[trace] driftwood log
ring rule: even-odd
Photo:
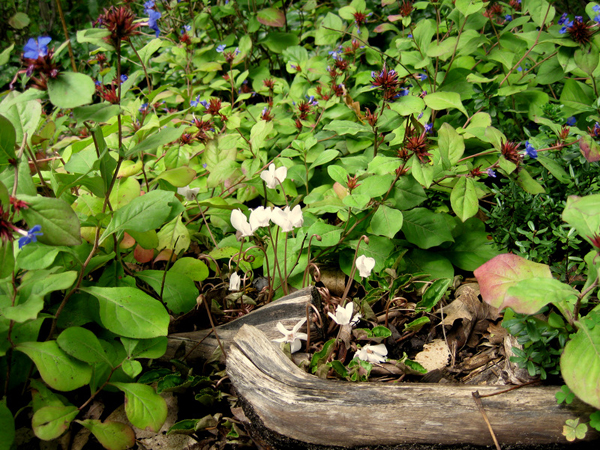
[[[252,325],[264,333],[268,339],[275,339],[283,336],[276,328],[276,324],[281,321],[289,330],[303,318],[307,317],[307,306],[313,304],[320,310],[320,297],[315,287],[309,287],[297,291],[226,324],[216,327],[216,334],[227,352],[235,336],[243,325]],[[208,360],[219,347],[217,339],[212,329],[173,334],[168,337],[168,345],[166,353],[161,359],[166,360],[185,357],[186,362],[191,363],[199,359]],[[313,332],[317,328],[313,324]]]

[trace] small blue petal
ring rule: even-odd
[[[576,124],[577,120],[574,116],[572,116],[567,119],[566,124],[569,126],[574,126]]]
[[[224,44],[217,46],[216,50],[218,53],[222,53],[225,50],[226,46],[227,45]]]

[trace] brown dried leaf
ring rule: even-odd
[[[435,339],[429,344],[425,344],[423,351],[419,353],[415,356],[414,360],[422,365],[426,370],[430,371],[443,368],[447,366],[450,358],[450,350],[444,340],[440,339]]]

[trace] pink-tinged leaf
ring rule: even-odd
[[[520,281],[532,278],[552,278],[550,270],[548,266],[543,264],[535,263],[513,254],[502,254],[495,257],[474,271],[480,287],[481,296],[485,302],[495,307],[500,308],[504,307],[505,297],[509,288],[515,285]]]
[[[257,13],[257,20],[262,24],[268,26],[279,27],[283,27],[285,24],[285,16],[283,12],[275,8],[265,8]]]
[[[588,162],[593,162],[600,161],[600,147],[591,136],[586,135],[581,138],[579,142],[581,152]]]
[[[394,31],[399,33],[400,32],[396,26],[390,23],[384,23],[379,25],[373,30],[373,31],[377,33],[380,33],[388,31]]]
[[[396,0],[382,0],[381,3],[382,7],[384,7],[396,3]]]
[[[391,22],[394,22],[400,20],[404,17],[402,14],[399,14],[395,15],[390,15],[386,18]]]
[[[550,303],[557,304],[559,308],[567,302],[574,303],[577,298],[577,292],[568,285],[552,278],[538,277],[525,279],[508,288],[502,307],[510,307],[515,311],[522,314],[536,314],[541,308]]]

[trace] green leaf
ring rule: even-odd
[[[306,232],[309,239],[313,235],[319,235],[321,238],[321,242],[314,238],[312,241],[311,246],[322,247],[330,247],[338,244],[343,230],[338,227],[318,221],[313,224]]]
[[[561,374],[567,385],[580,399],[596,408],[600,409],[600,385],[597,383],[600,378],[600,326],[596,325],[593,329],[588,328],[585,324],[581,324],[577,332],[566,345],[560,360]]]
[[[429,107],[434,110],[446,110],[457,109],[468,117],[469,116],[466,110],[462,104],[459,94],[454,92],[435,92],[424,97],[425,104]]]
[[[281,53],[288,48],[294,46],[298,45],[299,41],[296,34],[290,33],[274,32],[270,32],[263,41],[258,42],[263,44],[271,51],[275,53]]]
[[[596,194],[583,197],[573,196],[569,196],[564,210],[562,214],[562,219],[577,230],[578,234],[592,244],[593,235],[600,234],[600,194]]]
[[[438,146],[442,160],[443,169],[447,170],[450,169],[452,165],[456,164],[460,159],[464,153],[465,149],[464,138],[458,134],[454,128],[447,123],[444,123],[438,131]]]
[[[435,281],[430,285],[424,293],[421,300],[417,303],[416,308],[419,310],[423,310],[429,312],[436,306],[443,297],[452,282],[452,280],[448,278],[443,278]]]
[[[41,230],[43,234],[37,238],[41,242],[50,245],[57,245],[73,246],[81,244],[80,229],[79,219],[69,204],[62,199],[38,196],[19,195],[18,198],[24,201],[28,204],[28,208],[20,211],[30,228],[36,225],[41,225]]]
[[[57,343],[61,349],[71,356],[79,360],[89,363],[97,363],[104,362],[111,365],[111,361],[107,357],[103,348],[95,334],[87,329],[79,327],[69,327],[60,334],[57,339]]]
[[[188,312],[196,306],[196,300],[199,293],[193,281],[186,276],[175,272],[169,271],[164,275],[164,271],[154,270],[141,271],[136,273],[136,277],[140,279],[152,287],[157,294],[160,294],[162,289],[162,298],[167,307],[175,314],[179,314]],[[164,276],[164,289],[163,286],[163,275]]]
[[[544,155],[538,154],[537,160],[561,183],[567,184],[571,182],[571,178],[558,162]]]
[[[56,78],[50,78],[48,81],[48,90],[50,101],[56,106],[64,109],[77,107],[83,105],[88,104],[92,102],[92,97],[95,91],[95,84],[91,77],[82,73],[60,72]]]
[[[595,162],[600,161],[600,146],[590,135],[585,135],[580,138],[579,142],[580,150],[588,162]]]
[[[40,439],[48,441],[53,440],[59,437],[69,428],[70,424],[79,412],[78,408],[74,406],[45,406],[34,413],[32,420],[32,427],[36,436]]]
[[[361,180],[359,186],[353,191],[353,195],[364,195],[369,197],[370,199],[382,196],[389,191],[395,178],[394,175],[388,174],[375,177],[371,176]]]
[[[162,179],[168,182],[172,185],[176,187],[184,187],[189,185],[192,180],[196,177],[196,172],[193,168],[181,166],[173,169],[167,170],[161,173],[156,177],[154,181],[157,181]]]
[[[456,0],[455,7],[466,17],[475,13],[479,12],[484,6],[482,0]]]
[[[499,252],[493,247],[493,242],[488,239],[489,233],[485,231],[477,231],[471,230],[465,232],[454,238],[455,242],[448,250],[443,252],[443,255],[447,257],[455,266],[463,270],[469,271],[473,271],[483,264],[499,254]],[[474,221],[479,219],[470,219]]]
[[[452,242],[453,239],[449,229],[447,223],[442,214],[435,213],[425,208],[415,208],[403,213],[404,220],[402,230],[407,240],[423,249],[427,249],[448,241]]]
[[[330,165],[327,167],[327,171],[330,177],[335,181],[339,183],[344,187],[347,183],[347,178],[349,175],[345,168],[337,165]]]
[[[125,411],[130,422],[135,426],[143,430],[147,428],[155,432],[158,432],[166,420],[167,414],[167,408],[166,401],[159,395],[155,391],[151,386],[135,383],[128,383],[114,382],[113,385],[125,393]]]
[[[404,326],[404,330],[407,331],[412,331],[416,332],[422,328],[424,326],[429,323],[430,323],[430,319],[427,317],[421,317],[417,319],[405,324]]]
[[[0,402],[0,450],[10,450],[14,441],[15,437],[15,424],[13,416],[11,412],[6,405],[6,396]]]
[[[0,241],[0,279],[7,277],[13,272],[15,266],[14,251],[13,244],[10,242],[6,242]]]
[[[157,300],[137,288],[127,287],[86,287],[79,290],[89,293],[98,299],[100,307],[99,312],[102,325],[109,330],[121,336],[139,339],[153,338],[159,336],[166,336],[168,332],[169,316],[163,305]]]
[[[145,65],[148,65],[150,59],[155,52],[160,49],[163,44],[164,40],[163,39],[155,38],[148,42],[143,48],[138,51],[140,57]]]
[[[325,150],[319,154],[314,162],[309,166],[309,170],[311,170],[315,168],[316,167],[320,166],[329,162],[336,158],[339,154],[340,153],[336,150]]]
[[[466,177],[459,177],[458,181],[453,188],[450,196],[450,200],[452,208],[455,213],[463,222],[477,213],[479,209],[479,205],[475,182],[472,178]]]
[[[393,103],[389,104],[390,109],[403,116],[408,116],[412,114],[419,114],[425,107],[425,103],[420,97],[412,96],[405,96],[401,97]]]
[[[252,126],[250,137],[250,141],[252,145],[253,150],[257,151],[263,148],[265,144],[268,134],[272,132],[273,128],[273,124],[272,121],[260,120]]]
[[[78,43],[85,43],[87,42],[107,50],[114,50],[114,47],[106,42],[104,38],[108,37],[112,33],[108,30],[103,28],[94,28],[90,29],[86,29],[77,31],[76,38]]]
[[[61,391],[71,391],[79,388],[89,383],[92,375],[92,368],[88,365],[71,357],[58,347],[56,341],[48,341],[44,342],[25,342],[17,345],[16,349],[28,355],[35,364],[44,382],[54,389]]]
[[[124,450],[133,447],[135,444],[135,434],[132,428],[128,425],[120,422],[106,421],[103,423],[98,420],[87,419],[82,421],[75,421],[88,429],[89,429],[103,447],[109,450]]]
[[[164,249],[164,248],[172,250],[177,254],[185,251],[189,248],[191,241],[189,231],[182,222],[181,216],[179,216],[168,223],[164,225],[162,229],[157,233],[158,241],[158,249]]]
[[[18,323],[23,323],[37,318],[39,313],[41,312],[44,306],[44,301],[42,297],[38,295],[31,295],[24,302],[14,306],[10,306],[0,309],[3,316]]]
[[[209,273],[208,268],[204,262],[194,258],[188,257],[184,257],[177,260],[169,270],[169,272],[177,273],[185,276],[194,281],[198,281],[199,282],[204,280],[208,277]]]
[[[22,12],[16,12],[8,21],[8,23],[11,27],[15,29],[20,30],[26,27],[30,24],[30,19],[28,15]]]
[[[4,170],[9,165],[9,161],[16,159],[15,149],[16,137],[16,133],[15,128],[11,121],[0,114],[0,172]]]
[[[315,45],[336,45],[341,35],[341,31],[345,28],[342,19],[338,16],[330,12],[329,11],[318,27],[315,36]]]
[[[0,54],[0,66],[4,65],[9,62],[10,56],[14,48],[14,43],[4,49]]]
[[[402,212],[396,209],[381,205],[374,214],[370,224],[370,232],[377,235],[386,236],[393,239],[397,232],[402,228],[403,222],[403,217]]]
[[[546,192],[545,188],[532,178],[528,171],[523,167],[522,167],[518,174],[516,181],[518,185],[524,189],[527,192],[534,195],[537,194],[545,194]]]
[[[132,339],[121,337],[122,342],[128,357],[133,358],[142,358],[157,359],[164,355],[166,351],[168,343],[167,337],[163,336],[157,338],[147,339]]]
[[[135,198],[124,207],[116,211],[113,218],[100,238],[101,243],[111,234],[121,230],[131,230],[137,232],[144,232],[157,229],[163,224],[169,215],[171,210],[170,203],[175,201],[175,193],[161,190],[156,190]]]
[[[509,307],[516,312],[523,314],[536,314],[541,308],[549,303],[559,305],[565,302],[574,302],[577,297],[577,291],[566,284],[552,278],[541,277],[536,279],[535,277],[522,280],[509,287],[500,308]]]
[[[285,24],[285,16],[282,10],[271,7],[260,10],[257,14],[257,20],[262,24],[267,26],[278,27],[283,27]]]
[[[534,1],[530,1],[526,3],[526,10],[530,13],[530,17],[538,27],[542,27],[545,24],[550,24],[555,16],[556,11],[554,7],[550,5],[547,1],[543,0],[538,0]],[[547,11],[549,13],[546,15]]]
[[[497,308],[502,307],[506,299],[509,288],[524,280],[529,280],[533,278],[539,279],[541,278],[552,279],[552,275],[550,269],[547,265],[533,262],[519,256],[512,254],[501,254],[492,259],[474,271],[474,273],[479,283],[481,295],[485,302]]]
[[[30,245],[24,246],[18,254],[17,261],[19,268],[26,270],[33,270],[44,269],[50,266],[56,258],[59,252],[59,248],[47,246],[40,243],[36,245]]]
[[[171,142],[176,141],[180,138],[185,131],[185,127],[182,126],[177,128],[169,127],[162,129],[131,148],[125,152],[125,157],[126,157],[143,152],[148,153],[155,153],[159,147]]]

